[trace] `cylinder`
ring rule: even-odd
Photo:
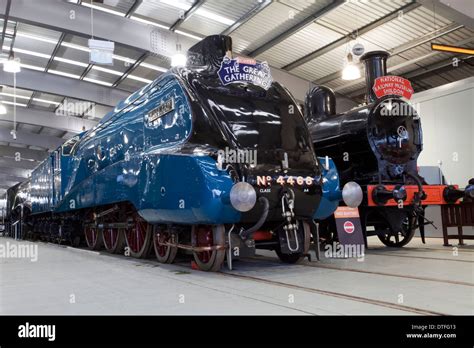
[[[307,122],[315,122],[320,121],[328,117],[336,114],[336,100],[334,92],[330,88],[323,86],[316,86],[311,89],[307,94],[305,100],[305,106],[304,110],[305,116]]]
[[[387,76],[387,58],[391,55],[385,51],[371,51],[363,55],[360,60],[364,62],[365,68],[365,74],[367,93],[366,95],[367,103],[371,103],[376,102],[377,98],[373,89],[374,83],[377,78],[383,76]]]

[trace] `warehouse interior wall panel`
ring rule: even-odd
[[[474,150],[474,97],[474,76],[466,79],[415,94],[411,102],[419,111],[423,128],[423,135],[424,149],[419,158],[419,164],[426,166],[437,166],[440,162],[442,171],[447,181],[452,184],[457,183],[467,184],[468,180],[474,177],[474,162],[473,158]]]

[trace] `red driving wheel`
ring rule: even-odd
[[[152,226],[150,225],[137,214],[135,213],[130,217],[129,221],[129,225],[125,232],[125,238],[129,253],[132,257],[139,258],[143,258],[147,257],[151,244]]]
[[[223,225],[199,225],[193,226],[192,237],[192,243],[194,247],[214,247],[214,249],[204,250],[201,251],[197,250],[193,252],[195,261],[199,268],[204,271],[218,271],[221,267],[225,258],[225,229]]]

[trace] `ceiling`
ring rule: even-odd
[[[364,101],[364,80],[346,81],[341,79],[343,64],[351,46],[358,41],[368,50],[388,50],[391,54],[388,63],[388,73],[410,78],[416,91],[425,90],[474,75],[474,60],[472,56],[450,54],[430,51],[430,41],[454,45],[472,46],[474,39],[474,25],[466,16],[436,0],[239,0],[233,1],[211,0],[115,0],[89,1],[44,0],[37,2],[0,0],[3,56],[13,55],[21,60],[22,70],[17,76],[15,92],[12,74],[0,72],[0,100],[8,109],[7,115],[0,115],[0,195],[9,186],[26,178],[33,168],[56,146],[80,131],[90,128],[121,99],[155,79],[170,67],[170,45],[175,51],[181,43],[185,49],[206,35],[223,33],[232,36],[234,52],[267,61],[272,67],[316,84],[324,84],[356,103]],[[88,40],[93,32],[98,38],[115,41],[114,65],[89,65]],[[16,126],[17,139],[13,139],[9,132]],[[24,155],[21,161],[13,160],[18,151]],[[59,19],[55,11],[68,14]],[[16,109],[16,123],[12,117],[14,105]],[[452,63],[453,58],[459,59],[456,67]]]

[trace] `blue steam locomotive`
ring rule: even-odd
[[[192,254],[200,270],[213,271],[219,270],[225,259],[248,254],[259,248],[275,250],[281,260],[290,263],[298,262],[308,251],[311,239],[312,221],[330,216],[343,196],[347,205],[357,205],[361,199],[361,191],[357,184],[349,183],[343,191],[339,187],[339,176],[332,160],[316,158],[307,125],[292,95],[278,83],[269,80],[267,65],[232,58],[230,37],[217,35],[206,38],[189,49],[187,67],[174,68],[121,102],[92,129],[74,137],[48,156],[33,172],[29,183],[28,198],[32,205],[20,204],[29,211],[22,214],[23,234],[60,241],[67,240],[78,246],[83,238],[90,249],[105,249],[111,253],[128,252],[132,257],[143,258],[153,249],[159,262],[172,263],[179,249]],[[223,78],[225,63],[231,75]],[[235,74],[235,69],[244,69],[246,74]]]

